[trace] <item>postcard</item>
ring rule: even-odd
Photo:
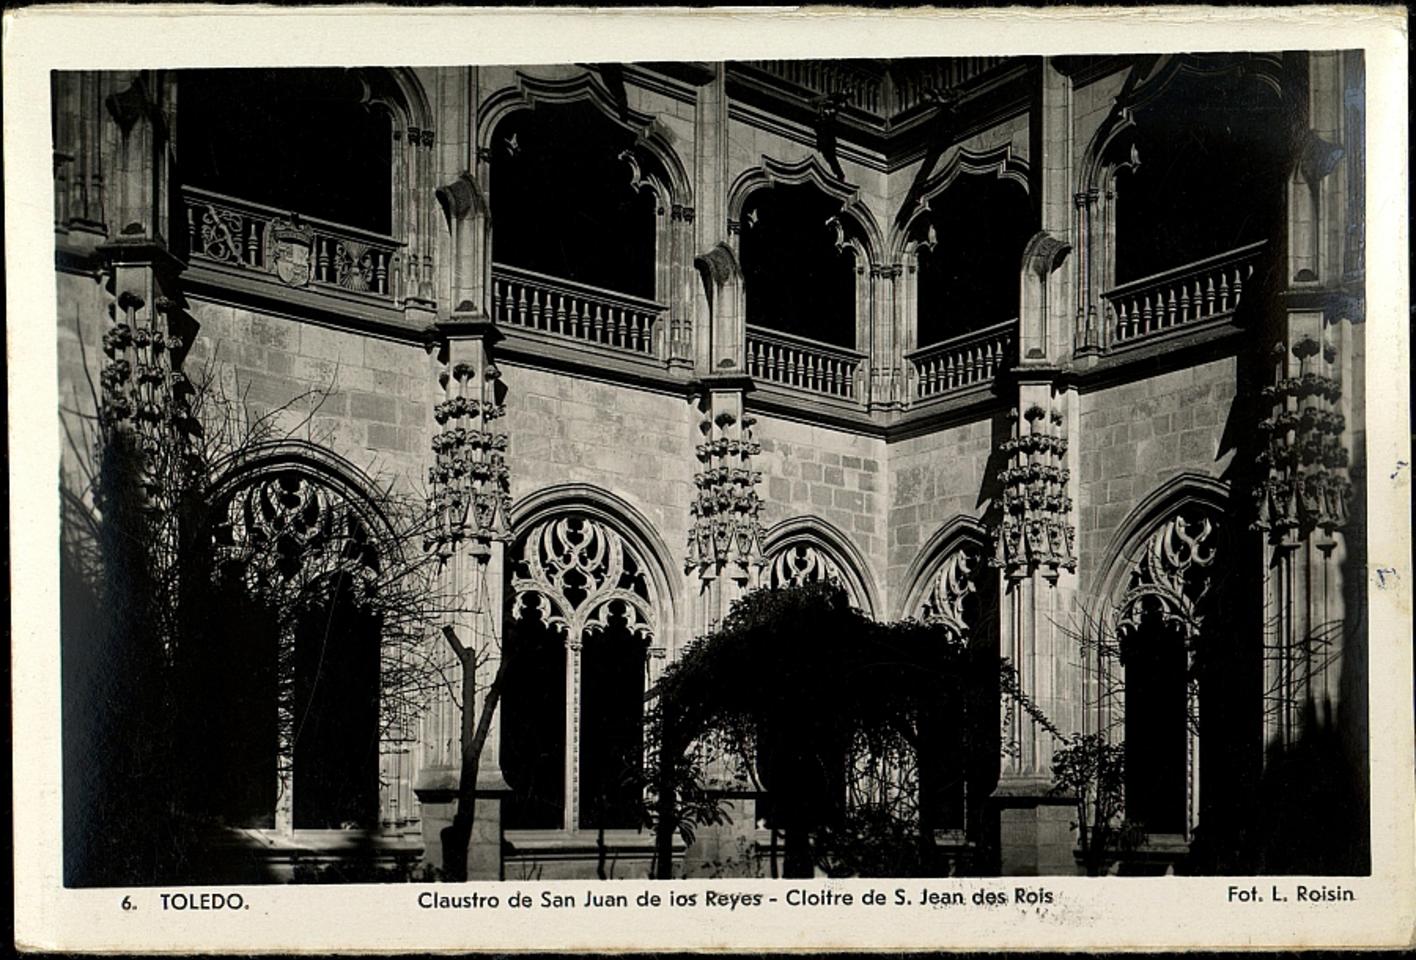
[[[6,15],[5,102],[17,946],[67,952],[920,950],[1399,946],[1414,936],[1413,771],[1405,18],[1399,8],[935,10],[417,10],[76,6]]]

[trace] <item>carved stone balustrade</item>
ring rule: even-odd
[[[1105,293],[1111,347],[1122,346],[1178,328],[1233,317],[1264,251],[1266,241],[1259,241],[1167,271],[1120,285]]]
[[[660,358],[664,356],[664,323],[668,310],[665,305],[621,293],[496,263],[493,267],[493,317],[498,323],[538,331],[573,340],[591,343],[639,355]]]
[[[1016,358],[1018,320],[1014,319],[941,342],[907,354],[913,373],[912,398],[919,400],[929,399],[981,384],[991,383],[999,372],[1012,364]]]
[[[746,351],[748,371],[753,378],[800,391],[858,402],[862,401],[864,355],[855,351],[809,339],[749,325],[746,337]]]
[[[402,244],[386,236],[207,191],[188,187],[182,191],[190,259],[247,272],[266,275],[292,288],[324,288],[384,301],[397,299],[401,285]]]

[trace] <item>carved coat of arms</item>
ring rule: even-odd
[[[285,221],[276,221],[271,226],[271,268],[281,281],[292,286],[306,286],[311,278],[312,254],[315,234],[311,228]]]

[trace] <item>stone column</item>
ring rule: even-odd
[[[995,533],[995,561],[1000,577],[1000,651],[1015,667],[1019,698],[1003,694],[1004,735],[1008,750],[994,799],[998,809],[1000,870],[1006,875],[1075,873],[1072,799],[1052,793],[1051,760],[1058,738],[1079,728],[1080,677],[1076,669],[1075,642],[1065,633],[1076,604],[1076,563],[1072,509],[1076,480],[1076,448],[1068,441],[1076,432],[1078,403],[1061,375],[1075,342],[1069,272],[1060,269],[1071,250],[1070,82],[1044,58],[1032,118],[1033,170],[1042,230],[1028,243],[1021,266],[1019,360],[1016,370],[1018,400],[1010,418],[1010,436],[1000,444],[1006,465],[999,478],[1003,490],[1001,518]]]
[[[901,335],[903,327],[903,288],[905,281],[902,264],[873,266],[870,271],[871,297],[871,338],[868,350],[871,360],[870,410],[899,410],[905,405],[904,347]]]
[[[1344,582],[1350,547],[1343,535],[1353,494],[1351,456],[1360,449],[1362,406],[1350,402],[1351,391],[1360,385],[1360,364],[1352,355],[1360,346],[1362,307],[1361,265],[1350,237],[1361,233],[1362,209],[1351,197],[1362,195],[1361,163],[1342,163],[1347,151],[1361,148],[1361,62],[1335,51],[1307,53],[1306,126],[1297,136],[1298,150],[1288,188],[1288,243],[1282,301],[1260,398],[1255,527],[1266,534],[1262,561],[1265,587],[1265,684],[1264,737],[1266,750],[1292,746],[1307,734],[1338,724],[1343,705],[1343,668],[1362,671],[1364,663],[1346,663],[1353,636],[1345,608],[1351,595],[1361,596],[1363,585]],[[1364,703],[1342,725],[1366,730]]]
[[[491,322],[455,314],[434,329],[434,351],[445,398],[433,407],[438,429],[433,438],[434,462],[428,474],[434,521],[423,546],[438,556],[449,607],[439,654],[461,687],[440,697],[424,721],[425,761],[414,788],[422,804],[425,861],[441,867],[461,858],[443,849],[459,805],[471,805],[474,816],[466,857],[468,879],[501,879],[501,802],[508,790],[499,765],[499,721],[494,704],[488,713],[487,693],[501,663],[503,631],[502,605],[510,506],[505,432],[496,423],[505,415],[504,388],[490,352],[499,335]],[[467,785],[462,778],[471,761],[469,748],[483,723],[489,724],[476,765],[476,783]]]

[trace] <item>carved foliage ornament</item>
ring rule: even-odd
[[[435,550],[445,559],[451,556],[458,543],[469,540],[476,555],[486,555],[491,542],[509,540],[510,474],[505,458],[509,438],[496,422],[505,416],[505,404],[497,400],[495,387],[500,377],[499,369],[489,364],[482,373],[482,389],[477,395],[470,392],[477,373],[471,364],[457,363],[450,370],[450,388],[446,398],[434,405],[434,418],[440,428],[430,441],[436,459],[429,469],[430,507],[434,515],[434,525],[424,540],[424,549]]]
[[[1008,465],[998,475],[1002,489],[1002,515],[995,533],[994,563],[1013,578],[1021,578],[1038,569],[1055,579],[1061,570],[1075,571],[1074,530],[1071,521],[1072,500],[1068,494],[1069,471],[1064,465],[1068,442],[1062,428],[1063,418],[1060,412],[1048,413],[1035,404],[1025,411],[1026,430],[1020,431],[1016,411],[1013,420],[1013,436],[999,445]]]
[[[1298,376],[1280,377],[1262,389],[1260,397],[1270,405],[1270,414],[1258,423],[1257,430],[1262,447],[1255,459],[1262,476],[1255,488],[1256,513],[1253,527],[1269,532],[1277,541],[1291,543],[1318,528],[1329,534],[1346,526],[1352,489],[1347,475],[1349,452],[1342,442],[1347,425],[1340,409],[1341,383],[1324,371],[1337,360],[1336,348],[1320,345],[1314,337],[1304,337],[1292,346],[1292,354],[1299,362]]]
[[[959,637],[967,636],[969,628],[965,618],[965,606],[970,596],[976,592],[975,573],[981,564],[977,551],[971,547],[965,547],[950,554],[944,561],[932,580],[930,591],[919,611],[919,619],[943,624]]]
[[[514,618],[520,620],[533,613],[560,632],[571,645],[578,645],[586,630],[603,629],[618,620],[637,637],[649,640],[655,632],[654,601],[644,562],[616,531],[592,517],[573,515],[542,520],[526,534],[513,561]]]

